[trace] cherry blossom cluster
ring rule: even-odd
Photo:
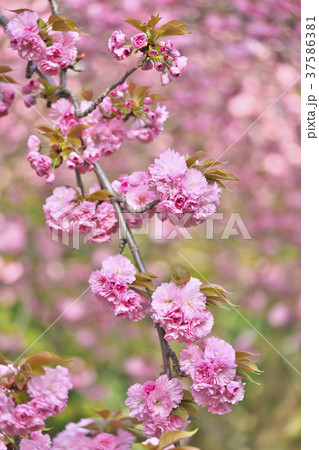
[[[172,281],[169,283],[164,283],[159,286],[152,295],[152,317],[155,323],[157,323],[166,331],[165,338],[167,341],[176,340],[182,343],[189,343],[194,342],[210,333],[213,326],[214,320],[212,313],[206,309],[206,296],[200,291],[201,281],[193,277],[185,284],[178,286]]]
[[[116,316],[131,321],[138,321],[143,319],[150,311],[150,302],[143,296],[128,287],[135,281],[136,269],[129,259],[121,255],[117,255],[109,257],[103,261],[101,270],[97,270],[92,273],[89,279],[89,283],[92,291],[100,301],[108,304]]]
[[[14,91],[12,89],[8,84],[4,82],[0,82],[0,117],[6,116],[10,107],[13,102],[15,95]]]
[[[170,40],[166,42],[161,41],[157,43],[154,47],[149,50],[149,60],[145,62],[144,66],[142,66],[142,70],[149,70],[153,66],[157,71],[161,73],[161,84],[165,86],[172,82],[176,78],[180,77],[183,70],[187,64],[187,56],[181,56],[180,52],[175,48],[173,43]]]
[[[54,179],[54,175],[52,171],[52,159],[48,156],[40,153],[41,146],[41,142],[39,138],[35,135],[30,135],[28,139],[27,145],[28,149],[27,159],[29,162],[33,170],[35,170],[38,176],[46,178],[46,183],[51,183]]]
[[[102,431],[98,433],[95,429],[90,429],[90,425],[95,423],[93,419],[89,418],[85,419],[81,419],[78,423],[68,423],[65,430],[57,434],[57,435],[53,440],[52,450],[66,450],[64,449],[73,450],[83,449],[96,450],[130,450],[132,445],[136,439],[134,435],[126,430],[120,429],[118,430],[116,435]]]
[[[49,417],[55,416],[65,409],[68,398],[68,393],[72,386],[70,380],[68,371],[65,367],[59,366],[55,368],[45,367],[45,375],[30,375],[26,376],[12,365],[8,366],[0,366],[1,379],[0,394],[0,409],[1,413],[0,422],[0,429],[1,433],[11,436],[17,435],[22,436],[28,435],[43,428],[45,424],[45,420]],[[30,439],[46,439],[37,434]]]
[[[178,407],[183,397],[183,391],[181,383],[175,378],[169,379],[167,375],[162,375],[155,381],[148,381],[142,385],[138,383],[131,386],[128,390],[128,397],[125,403],[130,408],[130,416],[135,418],[144,424],[143,434],[147,437],[152,438],[154,437],[159,438],[167,431],[174,430],[184,430],[190,421],[185,420],[179,416],[174,414],[174,409]]]
[[[236,355],[235,351],[231,345],[221,339],[214,337],[209,337],[201,341],[200,345],[191,344],[181,350],[180,357],[180,365],[182,369],[193,381],[191,388],[194,399],[196,403],[202,406],[208,406],[208,411],[213,414],[217,414],[221,415],[230,412],[233,405],[235,405],[244,398],[244,384],[239,376],[236,375]]]
[[[158,105],[154,111],[150,111],[147,107],[143,108],[146,115],[144,118],[140,118],[136,120],[128,131],[127,134],[128,139],[136,139],[143,143],[149,143],[153,141],[163,130],[163,125],[169,115],[166,106]],[[150,106],[152,100],[150,97],[146,97],[143,102]]]
[[[148,70],[154,68],[161,73],[161,84],[164,86],[169,84],[174,78],[178,78],[187,64],[187,57],[181,55],[170,40],[166,42],[161,41],[155,42],[144,32],[137,33],[130,39],[120,30],[113,32],[108,42],[108,50],[117,61],[123,60],[130,56],[134,50],[138,51],[139,50],[147,54],[147,58],[142,66],[142,70]]]
[[[51,184],[54,180],[54,169],[60,165],[63,159],[67,159],[66,166],[73,171],[76,167],[82,174],[93,169],[93,165],[103,156],[108,156],[119,149],[125,137],[129,139],[137,139],[143,143],[148,143],[155,139],[163,130],[163,125],[168,116],[166,107],[154,102],[150,96],[139,101],[131,99],[126,93],[129,87],[128,83],[124,83],[106,97],[98,108],[82,119],[76,119],[74,105],[67,99],[61,98],[54,102],[50,109],[50,118],[53,124],[61,133],[60,137],[66,145],[64,150],[57,144],[52,145],[50,156],[40,154],[40,141],[34,135],[30,136],[28,143],[29,154],[27,158],[38,175],[46,177],[46,182]],[[39,82],[32,80],[22,89],[25,95],[25,101],[29,106],[35,103],[34,91],[38,88]],[[76,149],[80,142],[75,143],[67,136],[75,125],[83,125],[83,130],[78,132],[83,150]],[[130,129],[126,131],[125,119],[131,116],[137,117]],[[93,102],[84,100],[80,103],[82,111],[88,108]],[[152,103],[155,110],[148,109]]]
[[[127,205],[135,210],[139,210],[157,198],[156,194],[148,189],[147,182],[147,176],[146,172],[140,171],[136,171],[131,174],[132,175],[122,174],[117,181],[116,179],[111,183],[116,194],[125,197],[126,203]],[[130,214],[126,213],[126,218],[131,228],[139,228],[142,224],[143,219],[141,214]],[[156,212],[154,207],[145,213],[149,218]]]
[[[77,201],[79,194],[75,189],[62,186],[54,189],[53,194],[46,199],[46,203],[43,207],[46,219],[46,223],[50,230],[55,230],[58,234],[65,233],[72,233],[77,232],[85,235],[86,242],[95,243],[109,242],[118,228],[118,221],[115,210],[112,204],[108,200],[98,204],[95,202],[85,200],[81,201]]]
[[[203,173],[195,168],[188,168],[185,158],[173,150],[169,149],[151,164],[148,169],[148,187],[158,195],[160,202],[157,206],[157,211],[167,215],[172,214],[179,219],[184,219],[183,226],[194,226],[213,216],[219,203],[219,198],[221,190],[215,182],[209,185]]]
[[[69,31],[65,33],[58,31],[52,31],[52,27],[46,23],[34,12],[26,10],[17,15],[7,24],[6,29],[10,42],[10,47],[17,51],[20,57],[28,61],[33,61],[37,63],[40,70],[46,75],[56,75],[60,73],[62,69],[67,68],[70,63],[76,59],[77,55],[77,49],[75,44],[79,37],[78,32]]]

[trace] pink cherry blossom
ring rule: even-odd
[[[49,450],[51,447],[51,440],[49,435],[48,434],[44,434],[43,435],[41,431],[37,431],[30,433],[30,438],[22,438],[21,442],[20,443],[20,449],[23,450]]]
[[[130,408],[130,416],[134,417],[143,422],[144,428],[144,435],[148,437],[155,436],[159,438],[164,432],[173,429],[183,429],[187,426],[188,422],[183,420],[180,423],[173,411],[180,403],[183,397],[183,391],[180,382],[175,378],[169,379],[167,375],[162,375],[155,381],[148,381],[142,385],[137,383],[130,387],[127,393],[128,397],[125,403]]]
[[[137,49],[140,49],[146,46],[147,45],[147,41],[148,39],[146,33],[139,33],[135,35],[131,38],[132,45]]]
[[[214,414],[224,414],[231,411],[231,407],[243,399],[244,395],[244,386],[240,377],[236,375],[236,357],[235,352],[231,345],[221,339],[215,337],[211,337],[202,340],[200,346],[190,345],[183,349],[180,354],[180,366],[193,381],[191,389],[195,402],[202,406],[208,406],[208,411]]]
[[[61,98],[52,104],[50,111],[50,117],[56,127],[61,129],[63,134],[67,134],[73,126],[77,124],[78,122],[75,116],[74,107],[71,102],[67,99]]]
[[[206,308],[206,298],[200,291],[200,281],[193,278],[184,286],[176,286],[175,282],[164,283],[156,289],[152,296],[152,307],[153,313],[152,318],[157,323],[166,331],[165,340],[177,340],[180,342],[193,342],[205,336],[211,331],[214,321],[212,314]]]

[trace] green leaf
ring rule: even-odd
[[[184,407],[188,414],[192,415],[194,417],[199,418],[199,415],[197,410],[191,403],[182,401],[180,405]]]
[[[183,401],[182,399],[183,402],[194,403],[195,405],[194,399],[191,392],[189,390],[183,389]]]
[[[179,405],[178,407],[172,410],[171,414],[176,415],[180,417],[185,421],[187,421],[187,412],[185,408],[183,406]]]
[[[39,18],[37,22],[40,28],[44,30],[45,29],[47,25],[45,21],[43,19]]]
[[[88,201],[92,202],[99,201],[104,201],[109,199],[113,196],[112,195],[107,189],[102,189],[93,193],[89,196]]]
[[[259,385],[261,384],[257,382],[252,379],[247,373],[240,369],[237,369],[236,371],[237,375],[244,379],[248,381],[250,381],[257,385]]]
[[[191,432],[185,431],[181,431],[177,430],[169,431],[163,434],[159,441],[158,450],[163,450],[167,447],[171,445],[176,443],[182,439],[188,438],[192,436],[196,433],[198,429],[193,430],[195,431],[189,431]]]
[[[148,449],[150,448],[146,445],[139,443],[133,443],[131,447],[131,450],[141,450]]]

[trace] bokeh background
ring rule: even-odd
[[[158,72],[134,73],[133,81],[153,86],[152,90],[164,96],[170,113],[164,132],[155,142],[145,145],[125,141],[120,150],[101,163],[112,178],[137,170],[144,170],[153,158],[169,146],[184,154],[205,149],[208,157],[221,158],[242,182],[230,185],[232,191],[224,191],[219,209],[225,217],[214,224],[214,239],[206,240],[204,227],[190,230],[194,240],[185,240],[179,235],[173,240],[155,240],[153,236],[136,235],[149,269],[162,276],[160,283],[168,277],[172,268],[181,265],[198,277],[198,273],[186,263],[179,252],[187,258],[206,279],[227,287],[244,318],[233,310],[216,310],[213,334],[231,342],[237,350],[248,350],[259,354],[259,366],[264,371],[258,379],[261,385],[247,384],[245,400],[226,416],[212,416],[200,410],[199,430],[192,443],[205,450],[299,450],[300,339],[299,276],[300,188],[299,184],[300,66],[299,2],[295,0],[158,0],[151,2],[144,0],[63,0],[62,14],[72,16],[84,31],[78,48],[87,55],[81,65],[85,72],[69,75],[70,86],[78,92],[82,86],[94,89],[95,96],[133,64],[133,57],[123,62],[114,62],[107,52],[106,41],[113,30],[121,29],[133,35],[135,30],[121,22],[123,18],[132,17],[147,20],[150,13],[159,13],[165,20],[178,19],[193,25],[191,35],[172,39],[179,50],[190,59],[182,77],[167,87],[161,88]],[[82,245],[78,251],[53,241],[45,225],[42,206],[54,186],[62,184],[75,185],[74,173],[61,168],[52,188],[35,176],[26,160],[26,141],[34,125],[45,122],[36,111],[27,110],[18,94],[9,115],[0,119],[1,150],[0,279],[0,351],[15,360],[88,286],[88,277],[105,256],[114,253],[117,243],[106,245]],[[74,386],[67,409],[48,424],[53,436],[69,422],[94,415],[92,409],[122,409],[128,385],[158,375],[161,361],[157,339],[150,322],[135,324],[117,320],[87,292],[29,351],[28,355],[44,349],[75,358],[70,366]],[[4,32],[0,29],[1,63],[15,67],[14,78],[24,84],[24,66],[10,49]],[[9,19],[14,16],[4,9],[29,7],[45,18],[49,14],[46,0],[1,0],[1,8]],[[240,232],[226,240],[221,237],[231,212],[239,213],[251,236],[251,240],[244,240]],[[86,188],[93,183],[94,177],[89,174],[85,179]],[[43,104],[37,104],[38,111],[46,117],[47,112]],[[169,235],[173,227],[166,226],[165,235]],[[297,370],[284,361],[280,352]]]

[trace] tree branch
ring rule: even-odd
[[[81,176],[77,168],[75,168],[76,178],[77,184],[81,191],[82,195],[84,195],[84,187]]]
[[[114,196],[110,200],[114,207],[118,217],[121,234],[121,240],[125,239],[129,247],[133,257],[135,265],[139,272],[147,272],[140,250],[134,238],[131,230],[125,219],[124,213],[120,204],[121,200],[116,197],[112,185],[98,161],[94,166],[96,170],[95,170],[102,189],[107,189]],[[185,374],[180,369],[177,357],[175,353],[170,347],[168,343],[165,339],[165,331],[158,324],[154,324],[156,328],[161,347],[164,371],[169,378],[172,378],[172,373],[170,359],[172,359],[175,371],[182,376]],[[152,295],[151,290],[148,294]]]
[[[124,200],[117,197],[109,180],[98,161],[94,166],[98,179],[102,188],[107,190],[114,195],[110,200],[114,207],[118,217],[121,235],[120,240],[120,246],[119,250],[123,251],[125,243],[127,243],[134,259],[135,265],[140,272],[145,272],[147,271],[138,246],[127,223],[120,203]],[[121,84],[125,82],[128,77],[143,65],[147,55],[145,54],[136,65],[125,73],[120,80],[110,86],[101,94],[96,99],[89,108],[82,112],[80,110],[80,106],[77,97],[73,91],[65,87],[66,77],[62,74],[59,81],[62,81],[63,88],[58,90],[57,93],[69,97],[74,106],[76,118],[81,118],[86,116],[96,109],[103,99],[108,96],[111,91]],[[184,376],[184,374],[180,369],[177,357],[175,353],[164,338],[165,332],[158,324],[154,324],[159,337],[162,355],[164,372],[171,378],[172,374],[170,360],[172,360],[174,369],[179,375]],[[154,200],[140,210],[134,210],[126,204],[126,210],[136,215],[147,211],[157,204],[159,200]],[[55,85],[54,80],[50,77],[45,75],[36,67],[29,63],[27,70],[36,72],[51,85]],[[59,6],[56,0],[49,0],[53,14],[59,14]],[[77,183],[83,193],[84,192],[83,185],[80,175],[76,168]],[[8,21],[0,12],[0,25],[5,27]],[[149,291],[150,296],[153,293]]]
[[[128,77],[144,64],[145,58],[146,60],[147,55],[145,54],[135,66],[124,74],[121,79],[109,87],[101,94],[100,94],[90,107],[88,107],[85,111],[76,113],[76,115],[79,119],[86,116],[96,109],[99,104],[104,100],[104,98],[108,96],[110,92],[116,88],[116,87],[125,82]],[[76,110],[76,106],[74,104],[75,108]]]
[[[141,214],[146,212],[150,210],[156,205],[161,201],[157,199],[150,202],[143,207],[143,208],[136,210],[128,205],[128,204],[125,198],[120,197],[116,197],[119,202],[122,203],[123,203],[125,210],[133,214]]]
[[[16,450],[20,450],[20,447],[21,437],[16,435],[14,437],[13,449]]]
[[[32,61],[30,61],[27,63],[26,74],[26,78],[29,79],[31,78],[33,74],[37,69],[37,64]]]
[[[51,7],[52,14],[59,15],[60,13],[60,8],[58,2],[55,0],[48,0]]]
[[[6,17],[1,14],[1,11],[0,13],[0,25],[4,28],[5,28],[9,21]]]

